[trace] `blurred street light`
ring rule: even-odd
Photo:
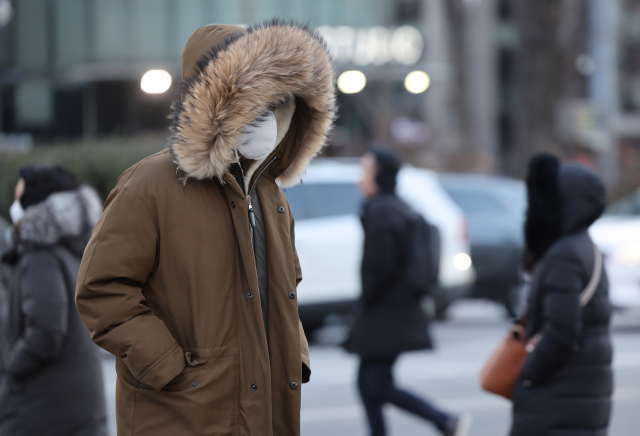
[[[340,91],[346,94],[352,94],[357,93],[363,90],[366,84],[366,76],[360,71],[356,70],[344,71],[338,78],[337,84]]]
[[[168,90],[171,85],[171,76],[167,71],[163,70],[148,70],[143,76],[141,80],[141,88],[144,92],[152,94],[158,94],[163,93]]]
[[[472,265],[472,261],[469,255],[465,253],[457,253],[453,258],[453,264],[454,268],[460,271],[464,271],[469,269]]]
[[[426,72],[422,71],[413,71],[408,74],[405,79],[405,87],[410,93],[417,94],[421,93],[427,90],[430,84],[430,77]]]

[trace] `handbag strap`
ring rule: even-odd
[[[581,307],[585,307],[589,302],[595,293],[600,281],[602,270],[603,257],[601,253],[594,243],[594,268],[590,280],[585,289],[581,293],[579,297],[580,305]]]

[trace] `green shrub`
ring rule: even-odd
[[[118,177],[126,169],[146,157],[163,149],[165,145],[165,138],[160,136],[151,136],[139,138],[113,138],[98,140],[35,146],[29,153],[0,152],[0,213],[5,219],[9,219],[9,208],[14,199],[14,189],[19,177],[18,171],[21,166],[30,163],[59,164],[75,173],[79,184],[86,183],[96,188],[103,200],[113,188]]]

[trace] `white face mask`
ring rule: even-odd
[[[242,145],[238,149],[242,155],[246,158],[254,160],[259,160],[265,158],[273,151],[276,146],[277,134],[277,123],[276,118],[272,111],[266,111],[266,115],[260,118],[264,119],[255,127],[250,126],[247,132],[242,134],[239,140]]]
[[[9,211],[13,224],[17,224],[19,220],[23,217],[24,214],[24,210],[21,205],[19,201],[16,199],[11,206]]]

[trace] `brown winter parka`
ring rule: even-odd
[[[301,388],[309,373],[308,345],[298,317],[296,286],[302,278],[295,247],[293,217],[280,187],[297,183],[309,161],[320,151],[335,116],[334,75],[325,43],[311,30],[278,21],[246,29],[233,26],[209,25],[197,30],[187,43],[183,56],[184,93],[173,109],[174,133],[168,149],[150,157],[123,172],[111,194],[82,259],[76,294],[77,309],[96,343],[116,356],[117,383],[116,408],[119,436],[299,435]],[[266,159],[254,163],[246,173],[247,187],[254,184],[263,214],[268,270],[268,333],[264,327],[246,198],[240,185],[228,170],[237,160],[238,136],[265,110],[294,98],[295,108],[286,136]]]

